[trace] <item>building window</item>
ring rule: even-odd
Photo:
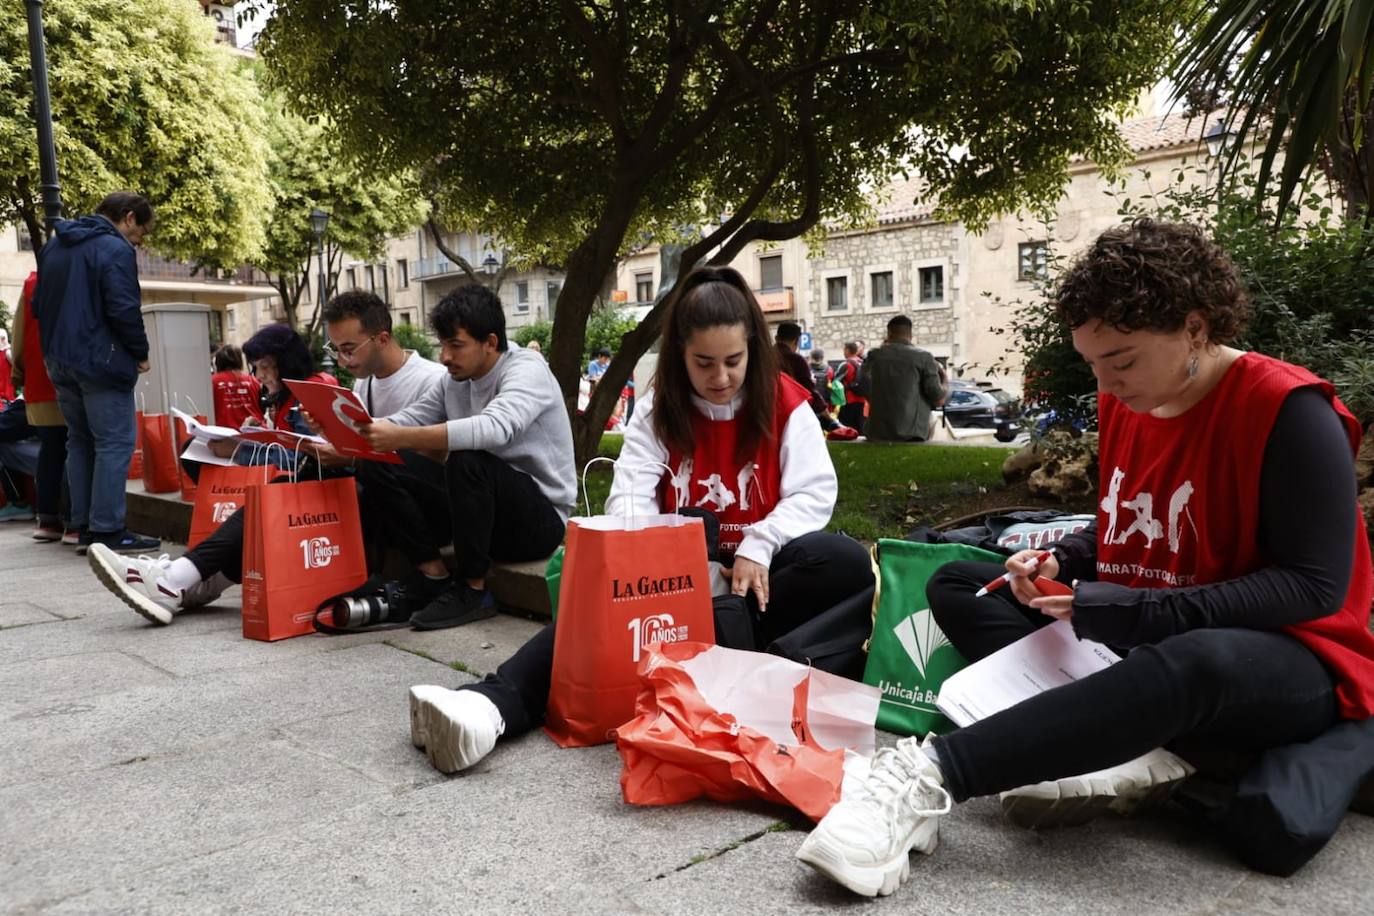
[[[413,325],[413,312],[406,311],[401,313],[401,323],[404,325]]]
[[[924,304],[938,304],[944,301],[943,266],[920,267],[918,271],[919,295],[919,303]]]
[[[387,265],[379,265],[381,286],[381,295],[384,301],[390,303],[390,298],[389,273]]]
[[[530,308],[529,285],[528,281],[520,281],[516,283],[516,311],[520,313],[527,313]]]
[[[871,290],[870,309],[890,309],[894,306],[893,287],[893,273],[889,271],[883,271],[870,274]]]
[[[1047,276],[1048,244],[1043,241],[1037,241],[1018,244],[1018,280],[1028,280],[1043,279]]]
[[[407,259],[398,259],[397,263],[398,283],[398,288],[403,289],[408,288],[410,280],[409,269],[409,264]]]
[[[848,279],[845,275],[826,278],[826,311],[846,311],[848,307],[847,295]]]
[[[356,269],[351,267],[346,270],[347,283],[349,289],[355,289],[358,287]]]
[[[651,302],[653,299],[653,272],[635,273],[636,302]]]
[[[228,330],[232,332],[236,331],[236,313],[232,307],[226,313]]]
[[[783,260],[781,255],[759,258],[760,279],[759,288],[763,290],[783,288]]]
[[[558,298],[561,293],[562,285],[561,281],[546,281],[547,317],[551,320],[553,317]]]
[[[373,266],[369,265],[364,268],[364,273],[367,291],[374,293],[376,292],[376,283],[375,272]]]
[[[32,251],[34,250],[33,240],[27,226],[21,223],[16,226],[17,242],[17,250],[21,252]]]

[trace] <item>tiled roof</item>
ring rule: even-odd
[[[1121,126],[1122,136],[1131,149],[1138,154],[1174,147],[1199,144],[1210,119],[1200,115],[1189,119],[1186,115],[1177,112],[1166,115],[1137,118],[1124,122]],[[895,179],[880,192],[875,224],[882,226],[930,217],[934,209],[933,203],[929,201],[917,204],[916,200],[925,186],[918,176]],[[1082,157],[1074,157],[1074,161],[1082,161]]]

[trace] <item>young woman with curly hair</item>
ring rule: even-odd
[[[1101,810],[1124,812],[1162,797],[1192,769],[1164,746],[1255,752],[1316,737],[1341,719],[1363,720],[1374,714],[1374,639],[1369,630],[1372,586],[1369,543],[1356,503],[1354,460],[1362,429],[1327,382],[1300,367],[1230,346],[1247,318],[1247,298],[1229,259],[1197,227],[1142,219],[1104,232],[1057,285],[1056,309],[1098,382],[1100,503],[1096,525],[1059,543],[1052,558],[1032,568],[1030,550],[1009,557],[1010,587],[977,597],[979,587],[1005,571],[1000,565],[954,563],[939,571],[926,589],[934,615],[953,645],[970,660],[980,659],[1055,620],[1068,620],[1077,636],[1105,643],[1122,657],[1113,666],[919,746],[913,737],[880,754],[865,788],[837,804],[802,846],[797,856],[856,893],[890,894],[909,873],[909,849],[935,850],[939,816],[964,799],[1003,792],[1003,809],[1019,824],[1039,827],[1082,820]],[[1046,597],[1033,582],[1036,575],[1057,580],[1070,593]]]

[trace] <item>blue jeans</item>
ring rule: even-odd
[[[67,424],[67,474],[70,493],[72,527],[86,527],[94,533],[122,532],[125,528],[125,492],[128,470],[135,444],[135,414],[133,389],[114,388],[82,381],[60,364],[49,361],[46,366],[56,391],[58,403]]]

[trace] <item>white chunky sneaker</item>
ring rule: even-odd
[[[490,753],[505,728],[505,723],[495,705],[483,694],[470,690],[451,690],[431,685],[411,687],[410,697],[412,733],[412,743],[417,747],[423,746],[432,765],[443,773],[453,773],[468,768]]]
[[[922,752],[914,736],[876,753],[868,774],[853,780],[846,778],[840,800],[808,836],[796,853],[797,858],[855,893],[871,897],[892,894],[910,875],[910,850],[931,854],[938,844],[938,818],[950,811],[952,803],[937,766]]]
[[[148,620],[164,625],[171,623],[173,617],[182,607],[183,591],[170,585],[166,580],[166,571],[171,562],[166,554],[153,558],[145,555],[133,557],[118,554],[102,543],[97,542],[90,545],[87,554],[89,565],[103,584],[126,604]]]
[[[1085,823],[1107,812],[1125,815],[1163,803],[1194,770],[1190,764],[1167,750],[1160,748],[1125,763],[1096,772],[1044,782],[1007,791],[1000,795],[1003,814],[1016,825],[1029,829],[1039,829]]]

